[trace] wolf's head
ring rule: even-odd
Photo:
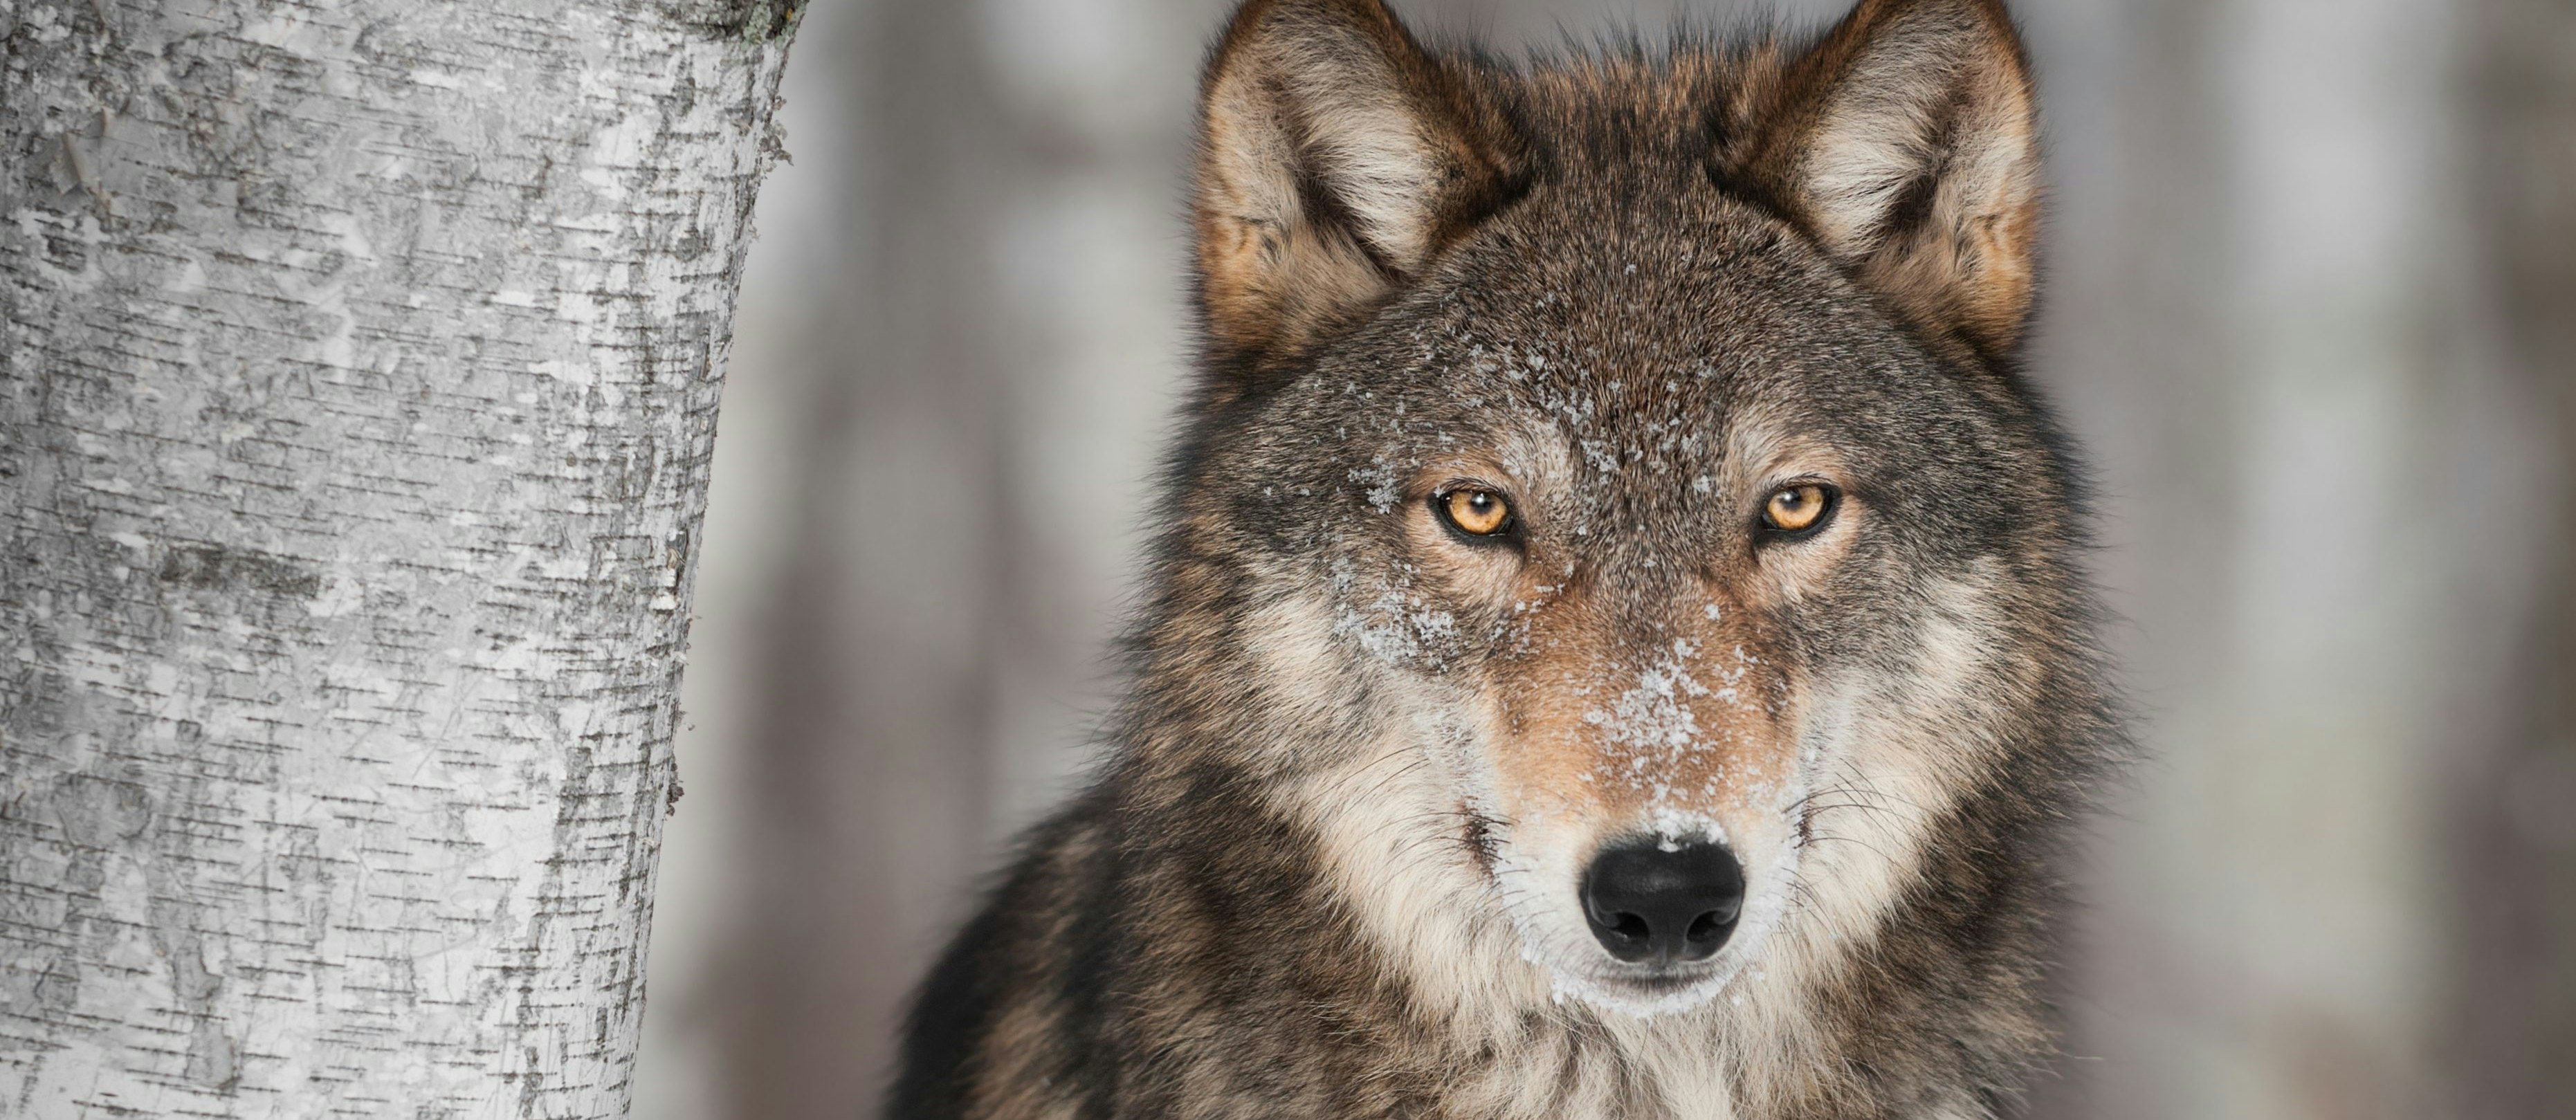
[[[1185,452],[1165,589],[1175,621],[1147,640],[1148,663],[1191,643],[1229,645],[1248,669],[1244,748],[1298,786],[1379,928],[1424,968],[1459,970],[1500,935],[1560,991],[1631,1011],[1696,1005],[1744,971],[1814,959],[1828,941],[1863,938],[1922,872],[1937,824],[1968,791],[1994,785],[2071,657],[2070,495],[2048,432],[2008,365],[2030,307],[2037,182],[2032,89],[2012,26],[1992,0],[1870,0],[1811,47],[1696,47],[1518,68],[1426,52],[1376,0],[1253,0],[1234,19],[1205,76],[1195,189],[1196,281],[1209,367]]]

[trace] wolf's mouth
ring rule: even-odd
[[[1597,978],[1595,982],[1614,989],[1622,989],[1642,997],[1660,997],[1670,995],[1702,984],[1717,976],[1720,970],[1709,962],[1695,962],[1690,964],[1647,968],[1622,966],[1612,973]]]
[[[1561,998],[1571,995],[1597,1007],[1630,1015],[1648,1017],[1691,1010],[1716,997],[1741,970],[1745,962],[1727,953],[1710,960],[1659,966],[1646,966],[1598,962],[1577,971],[1557,971],[1555,983]]]

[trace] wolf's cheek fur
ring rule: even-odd
[[[1963,574],[1930,582],[1910,623],[1877,648],[1880,655],[1820,672],[1804,702],[1801,753],[1815,778],[1813,790],[1799,809],[1803,855],[1797,919],[1786,926],[1779,951],[1793,970],[1835,959],[1872,939],[1882,920],[1915,877],[1927,838],[1962,789],[1972,788],[2001,763],[2011,707],[2025,702],[2026,668],[2001,656],[2021,640],[2007,628],[2012,607],[2000,565],[1982,561]]]
[[[1333,741],[1277,745],[1299,756],[1283,808],[1318,824],[1326,862],[1369,931],[1439,1017],[1505,1021],[1567,995],[1626,1013],[1669,1014],[1719,1001],[1726,1016],[1778,1017],[1875,935],[1963,776],[1991,767],[1999,746],[1989,740],[2016,688],[2014,668],[1991,651],[2007,647],[2003,576],[1991,564],[1933,584],[1873,656],[1796,675],[1759,663],[1723,605],[1658,660],[1616,662],[1577,602],[1555,604],[1519,656],[1429,670],[1416,647],[1358,633],[1347,605],[1291,593],[1265,609],[1256,654],[1270,702],[1312,714],[1301,725],[1340,729]],[[1587,930],[1576,894],[1583,865],[1606,837],[1637,830],[1720,835],[1745,865],[1749,892],[1737,935],[1703,970],[1663,989],[1639,987],[1603,954]]]

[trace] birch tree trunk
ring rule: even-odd
[[[642,967],[661,817],[678,792],[670,746],[720,378],[755,187],[777,149],[771,128],[795,0],[0,0],[0,295],[8,324],[0,385],[0,1116],[614,1117],[624,1113],[642,1006]]]

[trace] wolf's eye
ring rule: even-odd
[[[1433,500],[1435,506],[1449,525],[1461,533],[1477,537],[1490,537],[1503,533],[1511,527],[1513,519],[1510,506],[1501,495],[1489,490],[1474,488],[1459,488],[1436,495]]]
[[[1799,483],[1779,488],[1771,493],[1764,504],[1763,519],[1766,528],[1783,534],[1801,534],[1820,527],[1835,502],[1836,490],[1822,483]]]

